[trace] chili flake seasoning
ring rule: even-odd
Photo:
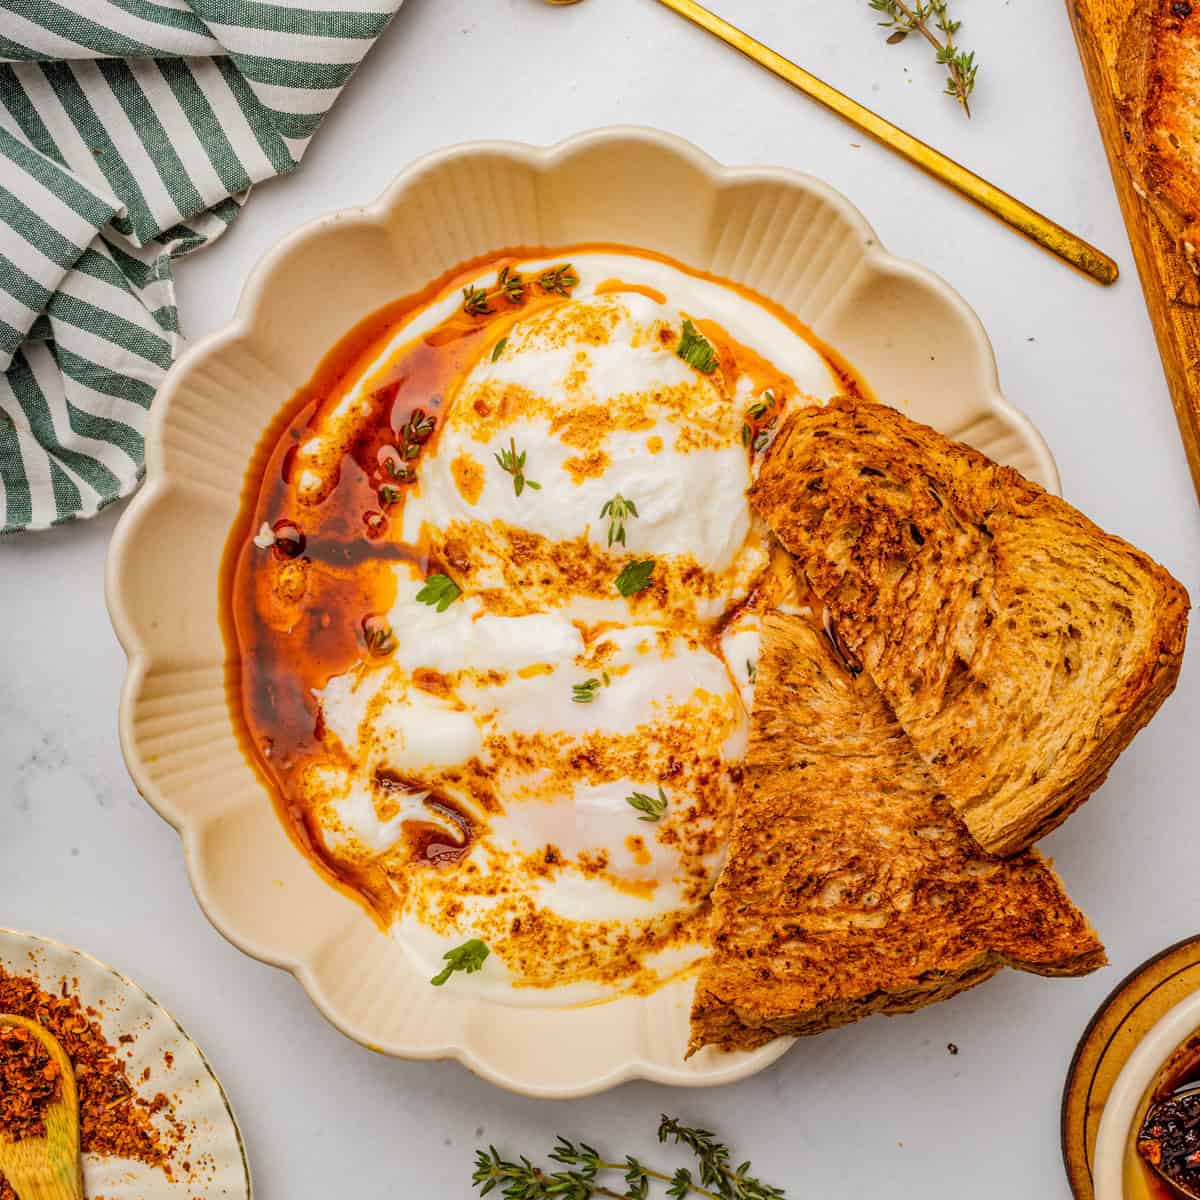
[[[63,979],[57,994],[44,989],[36,978],[10,974],[0,966],[0,1012],[25,1017],[41,1024],[55,1036],[73,1065],[79,1099],[81,1148],[85,1154],[136,1159],[172,1175],[171,1160],[184,1134],[168,1098],[160,1093],[149,1101],[139,1095],[128,1077],[124,1060],[128,1047],[117,1048],[104,1035],[95,1009],[85,1007]],[[12,1040],[13,1054],[5,1031],[20,1027],[0,1026],[0,1127],[9,1138],[35,1136],[49,1100],[22,1096],[21,1089],[39,1059],[17,1048],[20,1039]],[[14,1191],[0,1175],[0,1200],[17,1200]],[[18,1097],[10,1098],[9,1058]],[[52,1085],[57,1096],[62,1081],[55,1076]]]
[[[0,1023],[0,1135],[13,1142],[45,1135],[45,1111],[61,1096],[62,1084],[60,1068],[39,1039],[25,1027]]]

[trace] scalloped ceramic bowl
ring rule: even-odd
[[[227,699],[218,591],[221,557],[254,448],[275,415],[310,376],[323,353],[363,316],[470,258],[507,246],[608,241],[650,248],[749,286],[787,307],[850,360],[880,397],[1057,491],[1054,462],[1039,435],[1000,396],[992,351],[978,318],[942,280],[883,251],[865,220],[844,198],[811,177],[780,169],[725,169],[682,140],[654,131],[618,128],[587,133],[546,150],[510,143],[475,143],[441,151],[409,167],[375,204],[323,217],[285,238],[252,273],[230,325],[193,346],[172,368],[154,404],[147,440],[147,480],[114,535],[106,582],[112,620],[130,659],[119,720],[127,766],[142,794],[181,834],[196,896],[217,929],[247,953],[293,972],[325,1015],[347,1035],[382,1052],[410,1058],[454,1057],[498,1085],[542,1098],[582,1095],[637,1077],[678,1085],[718,1084],[747,1076],[777,1059],[791,1044],[782,1040],[749,1055],[706,1050],[684,1062],[692,982],[677,982],[653,995],[568,1010],[507,1007],[431,989],[364,911],[325,882],[288,839],[262,783],[240,750]]]

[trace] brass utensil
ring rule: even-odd
[[[45,1135],[10,1142],[0,1133],[0,1171],[21,1200],[83,1200],[78,1100],[73,1068],[67,1055],[56,1038],[37,1022],[14,1015],[0,1014],[0,1024],[19,1025],[37,1037],[60,1070],[61,1094],[47,1109],[44,1116]]]
[[[658,0],[661,3],[705,29],[855,126],[1101,284],[1111,284],[1118,278],[1118,265],[1100,250],[839,91],[692,0]]]

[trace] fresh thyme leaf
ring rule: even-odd
[[[385,474],[392,480],[407,483],[412,481],[413,475],[411,468],[398,458],[389,457],[384,460],[383,467]]]
[[[378,488],[378,498],[382,507],[391,507],[399,501],[401,494],[400,490],[392,484],[385,483]]]
[[[608,678],[606,674],[604,679],[590,678],[583,682],[572,686],[572,701],[578,703],[591,703],[595,698],[599,688],[608,684]]]
[[[469,285],[463,288],[463,295],[464,299],[463,308],[467,314],[475,316],[490,314],[493,310],[488,302],[489,297],[485,288]]]
[[[362,623],[364,640],[369,651],[375,656],[385,656],[393,651],[396,645],[393,632],[389,624],[381,618],[375,617],[368,617]]]
[[[610,547],[615,543],[625,545],[626,541],[625,523],[627,519],[638,516],[636,504],[618,493],[605,503],[600,512],[601,519],[607,517],[611,520],[608,532],[608,546]]]
[[[508,338],[504,337],[496,343],[491,355],[491,362],[495,363],[499,358],[507,344]]]
[[[776,421],[772,421],[765,427],[760,430],[755,436],[752,443],[752,450],[756,453],[763,451],[769,446],[774,437]]]
[[[462,594],[459,586],[445,573],[436,573],[427,577],[425,583],[415,596],[418,601],[435,607],[439,613],[443,612]]]
[[[571,263],[566,263],[545,271],[538,277],[538,283],[542,290],[550,294],[569,295],[570,290],[577,286],[580,278],[571,270]]]
[[[657,788],[657,797],[636,791],[626,797],[626,801],[629,805],[643,814],[637,819],[641,821],[658,822],[666,812],[668,807],[668,799],[660,784]]]
[[[402,432],[407,442],[423,442],[431,435],[436,425],[437,417],[427,414],[422,408],[416,408],[412,412]]]
[[[523,300],[525,292],[522,276],[506,265],[500,272],[497,281],[497,288],[510,303],[518,304]]]
[[[969,98],[974,91],[978,67],[973,52],[963,52],[954,42],[962,22],[949,17],[948,0],[868,0],[870,7],[884,18],[878,22],[881,27],[891,30],[886,43],[893,45],[903,42],[910,33],[919,33],[934,49],[937,63],[947,69],[945,94],[959,102],[967,118],[971,116]]]
[[[655,567],[655,559],[629,562],[619,574],[616,580],[616,588],[622,596],[629,597],[639,593],[647,588],[650,584]]]
[[[747,659],[746,662],[748,681],[752,684],[756,683],[757,669],[757,665],[752,659]]]
[[[770,408],[770,404],[763,401],[759,401],[749,406],[747,413],[752,420],[756,420],[763,416]]]
[[[698,330],[691,320],[684,318],[681,339],[676,351],[677,355],[690,365],[706,374],[711,374],[716,368],[719,362],[718,356],[713,346]]]
[[[442,986],[454,972],[474,973],[481,970],[490,953],[489,947],[479,939],[470,939],[461,945],[446,952],[443,957],[447,964],[442,970],[429,981],[435,986]]]
[[[747,447],[750,445],[753,435],[753,431],[751,427],[748,423],[744,423],[742,427],[741,434],[742,444]]]
[[[676,1119],[662,1115],[657,1135],[660,1142],[686,1146],[697,1158],[701,1186],[714,1187],[718,1196],[724,1200],[786,1200],[784,1190],[763,1183],[749,1174],[753,1165],[748,1161],[733,1169],[730,1165],[730,1151],[726,1145],[717,1141],[711,1131],[685,1126]]]

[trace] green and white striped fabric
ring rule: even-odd
[[[143,431],[156,388],[181,346],[172,281],[172,259],[211,243],[236,217],[252,185],[295,168],[323,117],[402,0],[282,0],[0,0],[0,427],[0,532],[39,529],[91,514],[135,489],[143,470]]]

